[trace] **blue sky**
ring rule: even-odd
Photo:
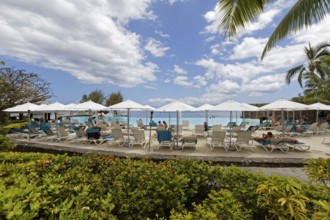
[[[96,89],[101,89],[107,96],[112,92],[121,91],[125,99],[130,99],[140,103],[157,107],[175,99],[196,106],[207,103],[216,104],[232,99],[236,101],[250,103],[266,103],[282,98],[290,99],[302,92],[295,79],[288,87],[285,82],[285,74],[288,69],[305,62],[303,49],[309,42],[313,45],[330,39],[330,17],[319,24],[288,37],[271,50],[261,63],[260,56],[269,35],[283,15],[296,1],[288,0],[279,0],[269,5],[261,15],[244,30],[240,30],[236,38],[229,40],[223,38],[218,28],[219,14],[216,10],[217,0],[127,0],[123,1],[113,0],[94,1],[90,0],[54,0],[50,1],[38,0],[23,1],[19,0],[2,0],[0,4],[0,21],[2,32],[0,36],[0,60],[5,61],[7,66],[37,73],[50,83],[54,96],[49,102],[57,101],[66,104],[79,101],[83,94],[87,94]]]

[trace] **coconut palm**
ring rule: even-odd
[[[306,100],[311,99],[316,99],[324,103],[330,103],[330,81],[329,79],[325,80],[320,78],[316,78],[313,80],[308,80],[305,84],[304,97]]]
[[[276,43],[288,35],[294,33],[303,28],[309,26],[322,20],[330,11],[330,0],[298,0],[296,3],[283,18],[270,37],[262,53],[261,59],[263,59],[267,51],[274,47]],[[220,27],[223,28],[224,33],[230,37],[234,36],[239,28],[243,28],[250,22],[263,12],[265,5],[275,1],[267,0],[221,0],[218,4],[218,10],[221,14],[220,23]]]
[[[308,62],[307,67],[303,64],[290,69],[287,73],[286,77],[286,81],[289,85],[291,81],[298,73],[298,82],[302,88],[302,79],[306,80],[306,85],[314,85],[312,84],[318,85],[320,80],[324,79],[328,80],[330,72],[329,71],[329,65],[328,60],[330,56],[330,51],[326,48],[330,47],[330,43],[319,43],[316,47],[312,47],[310,43],[309,46],[304,48],[304,52],[306,55]]]

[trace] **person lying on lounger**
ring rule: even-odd
[[[263,134],[262,137],[257,137],[253,139],[259,142],[264,142],[271,141],[271,140],[279,143],[280,142],[286,142],[295,143],[299,143],[297,139],[285,137],[275,136],[277,135],[272,134],[272,132],[267,132],[267,134]]]

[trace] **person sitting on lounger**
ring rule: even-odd
[[[257,137],[253,139],[259,142],[265,142],[269,141],[273,140],[272,141],[276,140],[276,142],[286,142],[295,143],[299,143],[297,139],[285,137],[275,136],[277,135],[272,134],[272,132],[267,132],[267,134],[263,134],[262,137]]]

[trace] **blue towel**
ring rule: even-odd
[[[160,144],[162,141],[172,141],[172,132],[170,131],[158,131],[157,134],[157,138]]]

